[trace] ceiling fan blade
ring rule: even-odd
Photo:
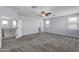
[[[49,13],[47,14],[51,14],[53,13]]]

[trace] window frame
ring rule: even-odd
[[[73,30],[77,30],[78,28],[78,17],[76,16],[73,17],[69,17],[68,20],[68,29]],[[72,20],[71,19],[72,22],[70,22],[70,18],[72,19],[76,18],[76,20]],[[74,22],[72,21],[76,21]],[[71,26],[71,27],[70,28],[70,26]],[[76,26],[76,27],[75,28],[75,26]]]
[[[47,20],[45,21],[46,27],[47,28],[51,27],[50,26],[50,20]]]
[[[12,27],[15,28],[16,28],[17,24],[17,22],[18,21],[14,20],[12,22]],[[14,23],[15,21],[15,25]]]
[[[8,20],[2,20],[2,25],[8,25]]]

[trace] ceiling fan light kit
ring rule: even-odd
[[[42,11],[41,13],[40,11],[41,16],[49,16],[50,13],[51,15],[51,13],[46,11]]]
[[[52,13],[51,11],[51,7],[50,9],[46,8],[44,8],[37,6],[32,6],[32,8],[36,9],[37,12],[38,10],[38,15],[41,17],[50,17]]]

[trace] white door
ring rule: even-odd
[[[16,38],[18,38],[22,36],[22,20],[18,20],[17,23],[16,35]]]

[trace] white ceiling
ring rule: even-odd
[[[10,8],[25,15],[36,13],[37,13],[42,10],[48,10],[52,12],[58,12],[66,10],[73,8],[79,7],[77,6],[37,6],[36,8],[32,8],[32,6],[10,6],[7,8]]]
[[[36,6],[36,8],[32,8],[32,6],[6,6],[6,7],[3,7],[4,8],[0,7],[0,10],[2,13],[1,8],[2,8],[2,10],[5,9],[3,12],[5,11],[5,13],[7,12],[7,14],[10,13],[12,11],[12,12],[16,12],[17,14],[25,16],[25,17],[35,17],[35,18],[38,18],[38,17],[40,18],[40,15],[37,14],[42,10],[45,10],[51,12],[53,14],[48,17],[49,19],[51,17],[53,18],[53,17],[57,17],[57,16],[63,16],[63,15],[73,14],[73,11],[74,13],[78,13],[78,10],[79,10],[79,6]],[[8,12],[6,11],[5,10],[9,9]],[[71,12],[72,11],[72,12]]]

